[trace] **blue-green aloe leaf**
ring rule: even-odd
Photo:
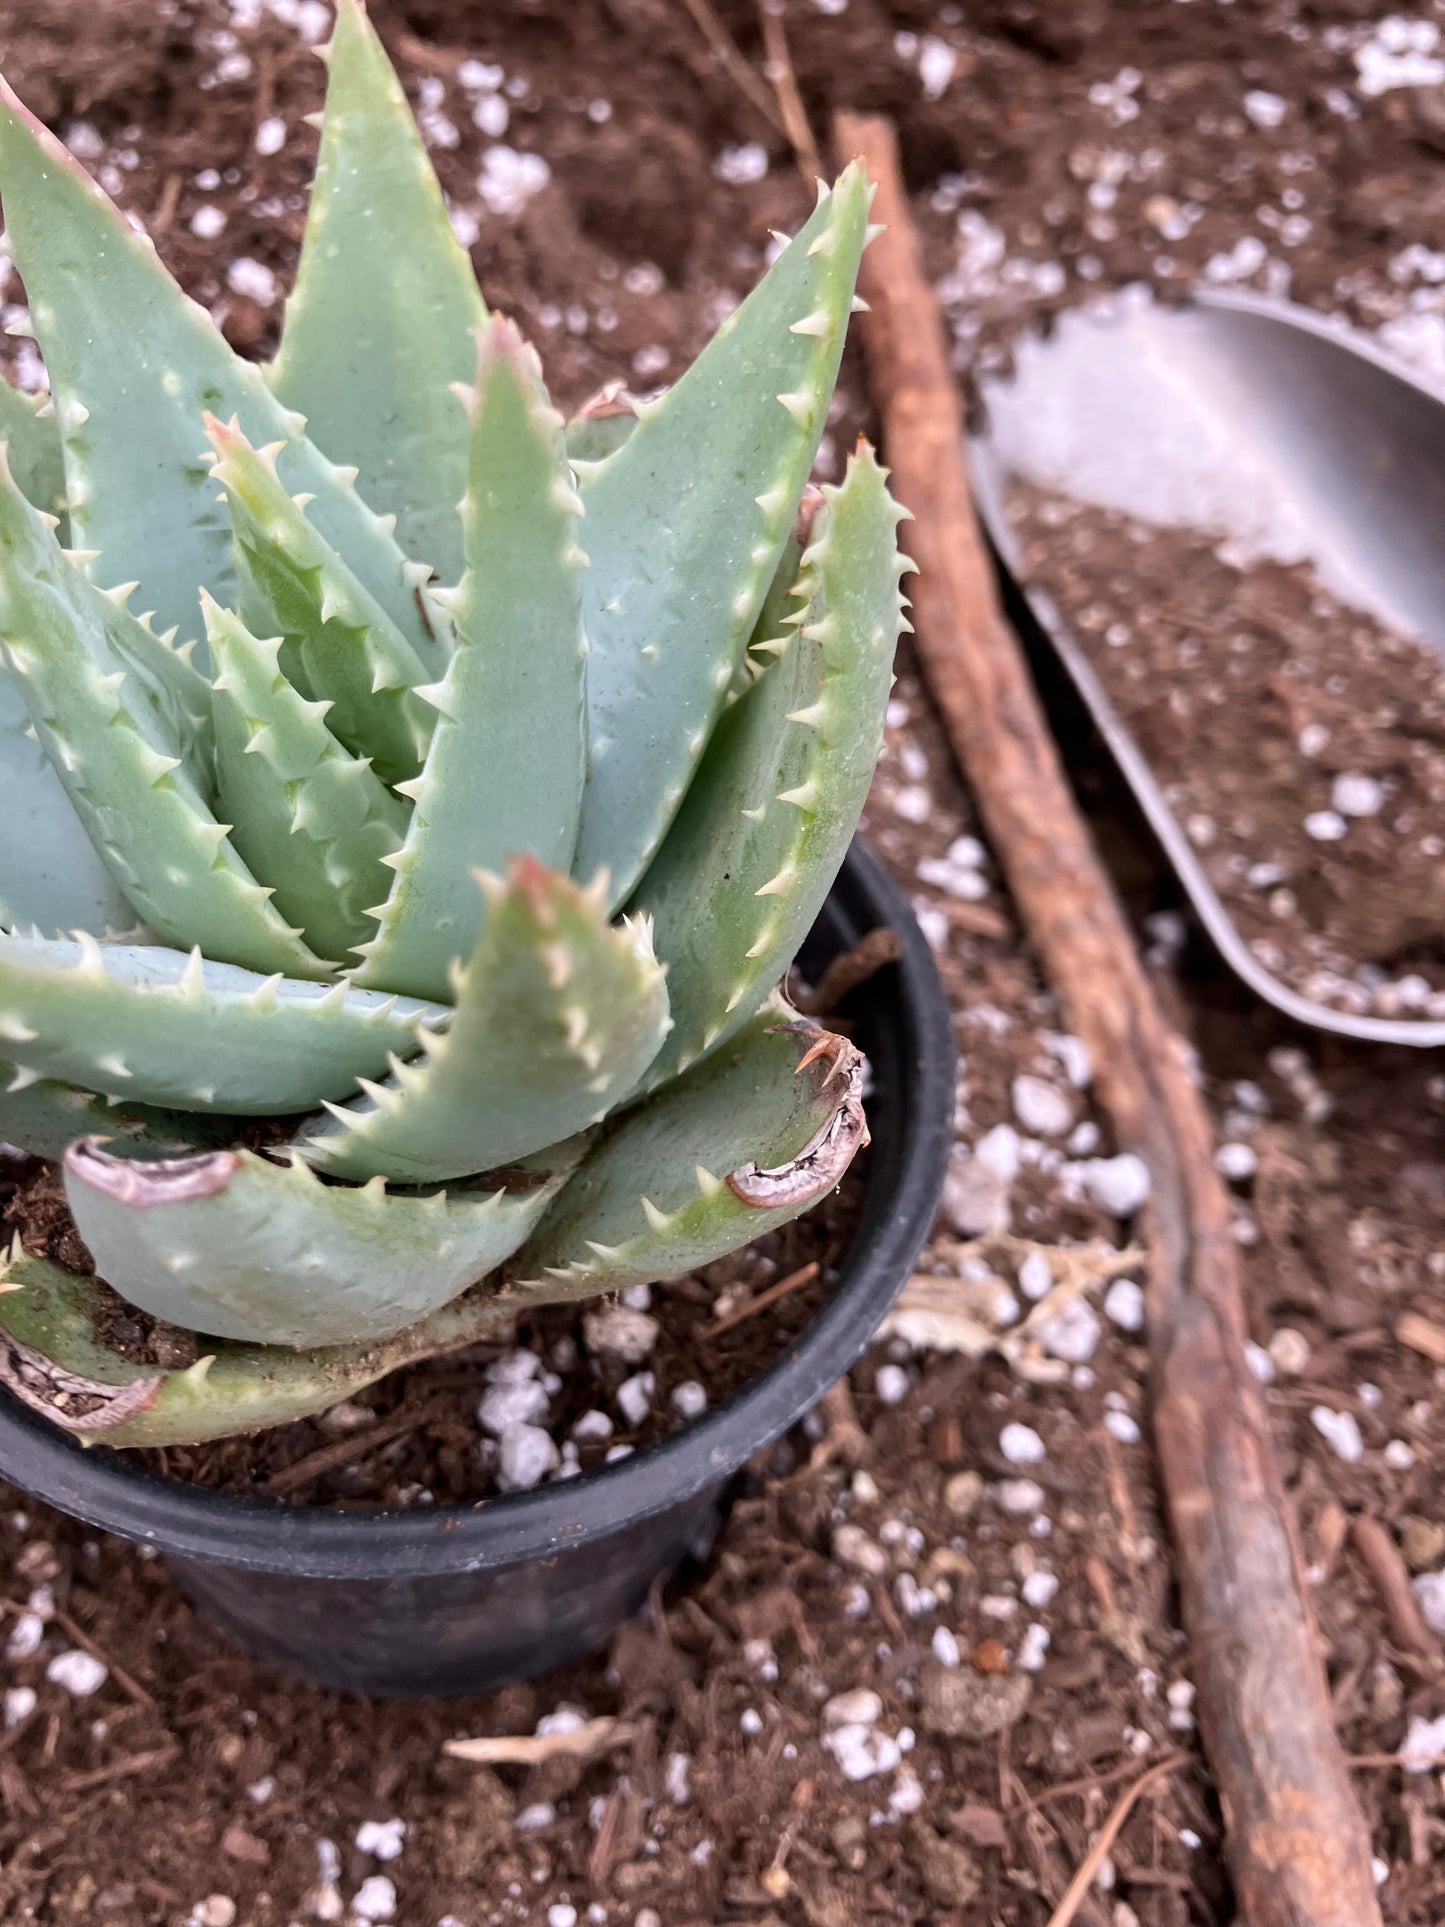
[[[213,668],[217,767],[221,806],[236,826],[231,838],[251,867],[271,880],[277,909],[300,926],[305,941],[317,954],[339,962],[373,933],[376,925],[367,908],[385,888],[390,873],[382,866],[398,849],[406,824],[406,808],[365,762],[350,755],[332,736],[326,723],[327,702],[309,702],[291,687],[280,666],[281,639],[257,640],[237,618],[207,600],[206,619]]]
[[[55,410],[48,396],[25,393],[8,381],[0,380],[0,441],[5,442],[11,471],[23,493],[35,507],[60,519],[60,541],[68,543],[63,452]]]
[[[834,1186],[868,1136],[861,1098],[862,1058],[851,1045],[774,1004],[688,1074],[609,1124],[510,1270],[521,1291],[552,1282],[573,1297],[671,1278],[720,1257],[798,1215]]]
[[[779,560],[816,453],[836,376],[866,233],[870,188],[857,163],[822,198],[813,216],[689,370],[657,401],[639,405],[640,420],[613,455],[579,471],[587,518],[584,617],[592,652],[588,668],[590,762],[575,869],[580,877],[608,869],[616,901],[625,901],[668,826],[698,761]]]
[[[422,995],[447,997],[451,965],[473,948],[485,907],[472,873],[479,866],[499,873],[511,857],[527,853],[548,868],[567,870],[575,847],[584,771],[584,657],[579,576],[585,561],[574,535],[579,506],[562,445],[562,418],[548,403],[535,354],[504,317],[477,338],[477,384],[461,393],[471,425],[470,472],[462,512],[467,567],[458,588],[438,595],[456,623],[456,646],[444,679],[416,692],[437,710],[423,773],[398,787],[415,802],[404,845],[388,862],[396,873],[356,980]]]
[[[142,1106],[109,1104],[99,1095],[55,1079],[38,1078],[33,1071],[11,1062],[0,1062],[0,1141],[36,1157],[59,1160],[69,1144],[82,1135],[99,1133],[124,1154],[136,1156],[173,1156],[201,1144],[213,1145],[235,1134],[235,1120],[218,1117],[206,1118]]]
[[[416,1053],[422,1027],[446,1021],[446,1008],[355,989],[257,974],[156,945],[100,945],[84,934],[67,940],[0,934],[0,1048],[27,1076],[62,1079],[125,1100],[176,1109],[255,1115],[299,1113],[354,1092],[361,1078],[383,1074],[393,1056]]]
[[[229,425],[207,415],[204,425],[216,457],[210,474],[223,490],[233,529],[239,616],[256,635],[283,637],[282,667],[291,683],[308,698],[331,702],[326,726],[354,755],[371,758],[381,778],[392,783],[417,775],[435,714],[412,692],[431,672],[375,599],[306,518],[307,497],[288,494],[277,473],[278,444],[254,450],[233,420]]]
[[[516,1310],[487,1291],[466,1294],[386,1341],[300,1351],[283,1346],[231,1344],[221,1339],[190,1368],[166,1370],[127,1361],[97,1341],[97,1315],[111,1298],[100,1283],[14,1249],[0,1266],[0,1381],[35,1412],[84,1439],[99,1439],[116,1448],[159,1446],[255,1432],[324,1410],[408,1363],[476,1341],[510,1322]]]
[[[26,699],[37,734],[99,856],[139,917],[162,936],[183,943],[199,942],[209,957],[308,978],[332,974],[281,918],[228,839],[228,826],[215,820],[182,755],[182,745],[147,679],[133,669],[115,643],[117,623],[129,621],[118,598],[97,589],[57,545],[45,518],[21,497],[0,460],[0,653]]]
[[[911,565],[896,548],[900,511],[888,494],[884,472],[866,445],[850,460],[843,485],[825,489],[795,588],[796,605],[771,638],[754,644],[768,667],[721,718],[687,798],[633,899],[632,909],[653,918],[655,951],[666,965],[674,1029],[648,1076],[654,1086],[727,1038],[759,1007],[788,966],[822,906],[856,827],[881,746],[895,647],[904,617],[898,577]]]
[[[451,992],[455,1010],[445,1032],[421,1032],[423,1055],[409,1064],[397,1063],[387,1084],[363,1084],[364,1096],[345,1107],[329,1104],[330,1119],[298,1143],[302,1154],[322,1171],[356,1180],[382,1175],[401,1183],[427,1184],[494,1167],[575,1135],[598,1121],[637,1085],[661,1043],[668,1024],[666,992],[642,921],[609,926],[598,887],[585,890],[527,856],[512,865],[506,882],[480,871],[477,884],[489,898],[481,933],[465,963],[453,966]]]
[[[76,1224],[103,1279],[145,1313],[192,1330],[238,1341],[302,1347],[361,1344],[390,1338],[493,1272],[520,1245],[565,1181],[581,1147],[564,1147],[545,1170],[519,1172],[520,1189],[474,1187],[425,1195],[388,1191],[380,1178],[363,1187],[325,1184],[300,1160],[283,1166],[251,1153],[226,1150],[149,1164],[113,1156],[93,1137],[71,1146],[64,1160],[66,1192]]]
[[[424,656],[439,665],[443,657],[388,519],[375,513],[355,490],[353,470],[333,465],[305,436],[303,419],[275,398],[258,368],[236,357],[204,309],[183,294],[159,261],[151,241],[137,233],[58,141],[0,79],[0,189],[12,254],[25,282],[35,334],[45,358],[64,448],[67,495],[74,541],[102,557],[97,566],[106,585],[136,579],[163,629],[177,628],[182,643],[200,639],[199,587],[230,600],[230,527],[211,499],[209,466],[197,439],[203,414],[235,415],[256,444],[282,441],[281,475],[288,489],[312,494],[311,519]]]
[[[101,933],[134,929],[138,917],[101,860],[63,786],[37,738],[23,691],[7,670],[0,668],[0,893],[0,927],[34,925],[48,935],[78,927]]]
[[[335,459],[357,467],[361,494],[377,509],[396,513],[398,541],[410,558],[430,565],[442,581],[455,582],[464,566],[457,506],[466,486],[468,434],[449,394],[449,383],[470,378],[476,364],[471,334],[487,317],[469,260],[452,231],[439,184],[395,74],[358,0],[340,0],[328,55],[329,77],[316,177],[298,274],[270,381],[281,402],[306,416],[311,437]]]

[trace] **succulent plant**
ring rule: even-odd
[[[14,1244],[0,1280],[0,1376],[60,1425],[125,1445],[201,1439],[316,1411],[406,1361],[467,1342],[530,1306],[680,1274],[793,1217],[834,1184],[865,1133],[858,1052],[789,1011],[776,989],[843,859],[876,760],[902,607],[896,509],[866,445],[839,486],[805,493],[837,374],[871,193],[851,166],[687,373],[656,399],[609,398],[565,425],[513,323],[486,311],[396,78],[357,0],[340,0],[309,222],[277,359],[266,369],[241,360],[102,193],[6,88],[0,98],[0,197],[51,385],[47,404],[0,386],[0,1052],[0,1139],[62,1163],[71,1212],[102,1280],[147,1316],[200,1333],[196,1365],[165,1370],[124,1357],[106,1341],[107,1292]]]

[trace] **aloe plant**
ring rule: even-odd
[[[868,226],[869,184],[851,166],[688,372],[655,400],[614,400],[564,424],[515,325],[485,309],[396,77],[357,0],[340,0],[307,236],[275,363],[243,362],[59,143],[5,88],[0,95],[0,198],[51,385],[48,405],[0,393],[0,1070],[0,1139],[61,1162],[71,1210],[103,1285],[13,1246],[0,1277],[0,1377],[56,1423],[122,1445],[198,1440],[319,1410],[403,1362],[464,1343],[533,1305],[675,1276],[796,1215],[835,1184],[865,1134],[858,1053],[790,1012],[776,988],[840,866],[875,766],[902,608],[896,509],[866,445],[799,516],[836,376]],[[169,1372],[123,1359],[103,1341],[107,1286],[148,1316],[198,1333],[198,1364]]]

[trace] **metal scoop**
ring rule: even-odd
[[[1072,679],[1218,951],[1251,989],[1293,1019],[1353,1038],[1421,1046],[1445,1044],[1445,1021],[1350,1014],[1313,1001],[1266,969],[1246,945],[1127,726],[1051,597],[1022,579],[1019,550],[1003,506],[1009,482],[1024,482],[1153,524],[1184,527],[1229,540],[1232,552],[1307,564],[1337,598],[1445,652],[1445,395],[1348,327],[1286,303],[1240,292],[1202,291],[1186,307],[1164,308],[1130,294],[1061,320],[1052,338],[1021,343],[1012,376],[984,385],[986,428],[970,447],[979,510],[994,548]]]

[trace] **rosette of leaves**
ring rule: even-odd
[[[857,1052],[782,1006],[776,988],[840,866],[875,764],[902,611],[896,509],[867,447],[800,517],[852,307],[871,190],[852,166],[681,380],[653,400],[614,399],[565,424],[515,326],[486,310],[400,87],[357,0],[341,0],[305,245],[275,362],[242,361],[88,176],[7,89],[0,98],[0,198],[51,388],[45,404],[0,386],[0,1054],[0,1138],[62,1164],[68,1201],[102,1284],[14,1247],[0,1279],[0,1372],[15,1392],[62,1425],[121,1444],[166,1443],[253,1429],[322,1408],[404,1362],[468,1341],[532,1304],[678,1275],[798,1213],[834,1184],[865,1133]],[[111,1289],[150,1318],[197,1333],[197,1363],[170,1371],[120,1356],[104,1339]]]

